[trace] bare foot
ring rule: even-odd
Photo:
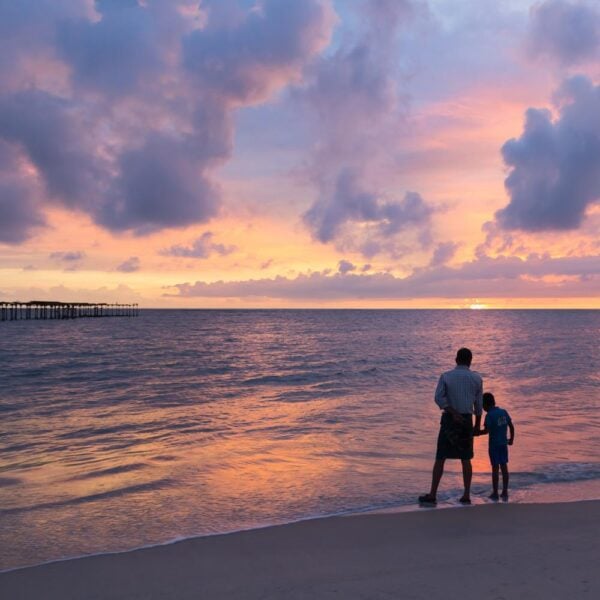
[[[497,492],[493,492],[493,493],[489,495],[489,499],[494,500],[492,501],[497,501],[499,500],[499,496]]]

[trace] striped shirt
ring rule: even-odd
[[[462,414],[469,414],[482,415],[482,398],[483,384],[481,376],[477,373],[471,370],[465,365],[458,365],[453,369],[443,373],[440,377],[435,393],[435,402],[442,410],[449,406],[453,408]]]

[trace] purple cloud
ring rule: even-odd
[[[64,252],[54,252],[49,255],[49,259],[57,260],[65,262],[76,262],[81,260],[86,257],[85,252],[81,251],[66,251]]]
[[[141,262],[138,256],[132,256],[116,267],[117,271],[125,273],[130,273],[138,271],[141,267]]]
[[[505,143],[502,149],[503,158],[510,170],[504,184],[510,196],[510,204],[496,213],[496,220],[502,229],[518,229],[527,231],[570,230],[579,228],[589,207],[600,201],[600,86],[594,86],[590,80],[582,76],[566,80],[556,97],[559,111],[558,118],[554,119],[549,111],[531,108],[527,110],[524,132],[519,139],[512,139]]]
[[[174,286],[179,297],[232,298],[262,297],[295,300],[384,299],[439,297],[460,298],[475,296],[480,297],[506,297],[567,296],[594,297],[600,293],[600,256],[554,258],[535,255],[525,260],[515,257],[502,257],[496,258],[482,257],[455,268],[442,266],[420,270],[405,278],[400,278],[388,273],[358,274],[323,271],[299,275],[293,278],[278,277],[252,280],[185,283]],[[565,277],[564,281],[544,281],[543,277],[550,275]]]
[[[596,57],[600,48],[600,12],[597,8],[583,2],[571,2],[564,0],[548,0],[532,7],[531,14],[528,47],[530,54],[535,57],[546,57],[556,60],[563,65],[569,65]]]
[[[97,160],[85,143],[85,132],[86,124],[79,114],[77,105],[71,101],[37,89],[28,90],[0,96],[0,137],[13,144],[26,155],[37,168],[44,183],[48,200],[72,208],[92,208],[94,201],[98,199],[102,178],[107,174],[101,161]]]
[[[343,247],[360,250],[367,258],[383,251],[397,255],[399,248],[394,242],[399,232],[418,231],[417,240],[428,245],[431,209],[417,193],[409,192],[400,200],[386,198],[377,177],[370,172],[389,157],[389,147],[393,145],[405,112],[404,101],[398,89],[396,57],[400,32],[412,15],[412,3],[403,1],[371,0],[362,5],[360,31],[351,36],[342,38],[336,51],[319,59],[308,73],[309,83],[297,91],[296,96],[315,119],[318,141],[308,176],[320,195],[305,213],[303,219],[315,238],[323,243],[334,242]]]
[[[328,41],[332,18],[332,14],[327,4],[319,0],[304,0],[300,2],[282,2],[278,0],[266,0],[248,10],[242,9],[249,3],[240,1],[207,0],[202,5],[208,10],[207,23],[204,28],[193,31],[184,39],[183,58],[185,66],[201,87],[234,103],[256,102],[268,96],[281,79],[287,80],[297,74],[306,64],[306,60],[324,47]]]
[[[355,170],[343,169],[335,182],[335,187],[331,196],[321,197],[304,215],[305,222],[314,230],[316,238],[323,242],[328,242],[335,239],[343,225],[349,222],[362,223],[375,223],[379,234],[385,237],[391,236],[408,227],[428,224],[432,210],[417,193],[411,192],[406,193],[403,199],[398,201],[381,199],[374,194],[362,189],[359,175]]]
[[[96,221],[112,230],[132,229],[138,234],[145,234],[167,227],[181,227],[191,223],[204,222],[217,214],[219,206],[218,190],[207,176],[205,162],[195,159],[184,140],[164,135],[152,135],[147,138],[143,146],[124,152],[119,158],[119,175],[113,182],[112,193],[104,198],[103,203],[95,207]]]
[[[449,242],[441,243],[436,247],[431,260],[430,266],[434,267],[444,265],[451,260],[454,256],[458,248],[459,244],[451,241]]]
[[[44,225],[45,221],[37,199],[37,191],[31,181],[20,173],[18,152],[14,147],[0,140],[0,243],[13,244],[19,244],[25,240],[38,228]]]
[[[343,259],[339,261],[338,266],[338,272],[342,275],[356,270],[356,266],[352,263],[351,262],[344,259]]]
[[[302,70],[328,42],[334,18],[327,0],[311,0],[290,4],[274,0],[257,3],[244,0],[204,1],[201,7],[206,19],[200,28],[195,14],[181,10],[180,2],[160,0],[97,0],[93,6],[69,0],[0,2],[0,50],[4,50],[0,63],[4,91],[0,95],[0,139],[12,146],[38,172],[41,185],[37,196],[26,186],[19,187],[0,170],[0,184],[6,188],[1,201],[2,214],[17,226],[13,233],[3,232],[0,238],[16,243],[28,237],[42,220],[39,207],[55,204],[87,214],[98,224],[112,231],[131,231],[141,236],[164,228],[206,222],[217,214],[221,205],[219,185],[215,182],[214,170],[230,158],[233,146],[235,109],[263,101],[298,77]],[[23,210],[14,206],[16,201],[31,208],[29,219]],[[233,18],[222,19],[227,10]]]
[[[212,232],[205,232],[193,242],[191,246],[175,245],[161,251],[160,254],[167,256],[171,256],[203,259],[208,258],[213,254],[217,254],[223,256],[230,254],[236,250],[236,246],[217,243],[213,243],[214,235]]]

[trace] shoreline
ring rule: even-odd
[[[356,516],[381,515],[410,514],[428,511],[437,511],[453,509],[468,509],[478,506],[492,506],[501,504],[517,506],[526,505],[534,505],[573,504],[591,502],[600,502],[600,497],[545,501],[534,500],[530,501],[515,500],[511,497],[507,504],[501,501],[493,502],[488,500],[487,496],[483,497],[472,495],[472,504],[467,506],[448,500],[440,500],[436,506],[421,505],[417,503],[395,504],[388,506],[369,507],[319,515],[312,515],[278,523],[269,523],[221,532],[185,535],[178,536],[164,541],[154,542],[124,549],[102,551],[85,554],[78,554],[46,560],[38,563],[0,569],[0,578],[4,574],[61,563],[99,557],[121,555],[139,551],[170,546],[178,543],[224,536],[228,536],[309,522],[338,518],[351,518]]]
[[[481,597],[484,587],[519,574],[513,584],[507,579],[504,592],[526,594],[531,598],[568,597],[594,597],[599,583],[594,583],[595,557],[599,554],[600,500],[579,500],[574,502],[522,504],[480,504],[454,511],[434,509],[393,512],[367,512],[305,519],[292,523],[176,540],[137,549],[55,560],[38,565],[7,570],[0,573],[0,592],[8,598],[135,598],[253,598],[266,597],[289,598],[328,598],[336,595],[325,587],[343,588],[342,598],[389,598],[374,592],[399,593],[400,589],[411,598],[447,597],[449,586],[459,585],[463,577],[481,579],[475,587],[476,595],[469,596],[469,590],[456,589],[464,598]],[[572,581],[575,573],[581,573],[580,587],[557,597],[555,586]],[[446,582],[437,590],[436,577],[426,577],[426,564]],[[307,595],[295,595],[282,590],[315,590]],[[361,573],[360,583],[345,576],[350,572]],[[486,554],[489,565],[479,572],[476,567],[477,560],[486,563]],[[467,571],[457,579],[456,574],[467,567]],[[545,588],[544,578],[555,587]],[[565,562],[571,553],[575,560]],[[201,588],[206,595],[198,595]]]

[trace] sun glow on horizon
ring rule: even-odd
[[[472,310],[481,310],[489,308],[487,304],[479,303],[473,303],[468,307]]]

